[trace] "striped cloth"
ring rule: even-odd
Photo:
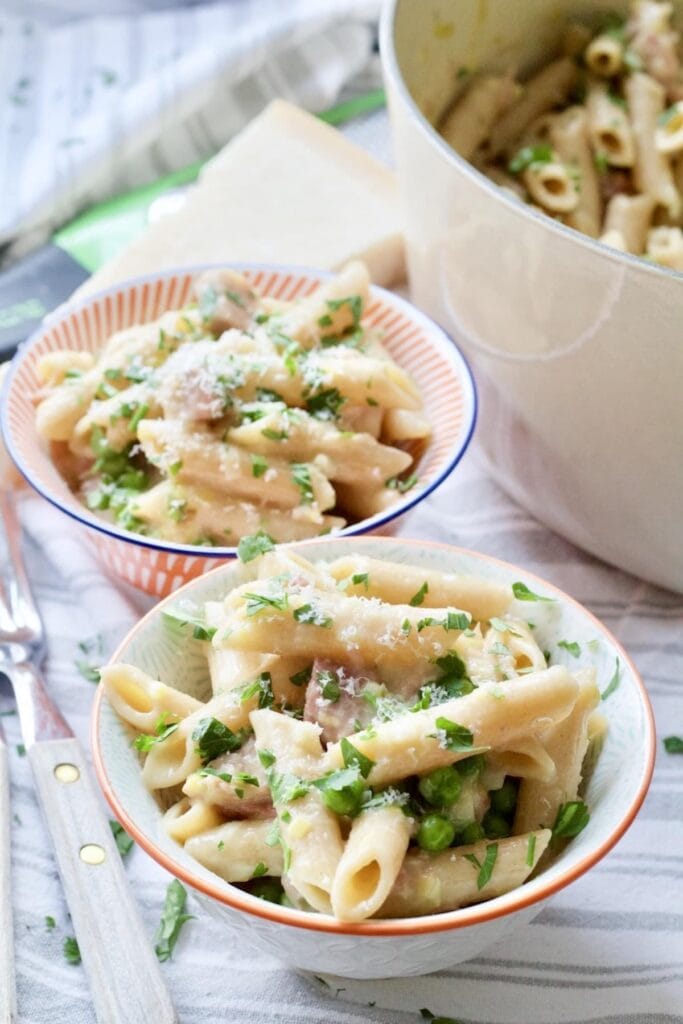
[[[422,1006],[466,1024],[670,1024],[683,1021],[683,759],[660,752],[652,789],[636,822],[614,851],[584,878],[558,894],[534,921],[475,960],[421,979],[326,984],[287,970],[272,959],[246,948],[189,897],[189,909],[197,917],[185,926],[172,960],[162,967],[183,1024],[366,1024],[417,1024]],[[464,545],[520,564],[567,590],[597,614],[627,646],[645,677],[663,733],[683,732],[680,686],[683,658],[680,624],[683,600],[603,565],[540,526],[501,492],[481,464],[475,445],[448,483],[409,518],[404,534]],[[151,600],[109,584],[69,523],[35,497],[23,501],[22,517],[28,532],[29,569],[47,625],[49,640],[48,682],[69,721],[87,745],[92,686],[75,671],[79,643],[101,634],[104,653],[109,651]],[[20,1024],[95,1024],[84,971],[62,959],[63,938],[72,932],[47,837],[33,793],[28,763],[14,748],[21,740],[15,716],[3,720],[11,752],[14,881]],[[137,848],[128,857],[125,866],[151,937],[158,921],[169,876]],[[8,695],[0,690],[0,708],[12,708]],[[58,921],[54,932],[45,927],[46,914]]]
[[[5,263],[43,241],[53,230],[93,203],[155,180],[172,171],[211,156],[276,95],[316,112],[334,104],[343,85],[366,67],[374,44],[379,0],[239,0],[175,7],[150,0],[107,0],[96,8],[113,12],[95,17],[74,17],[92,11],[86,0],[63,0],[53,8],[33,0],[4,0],[0,10],[0,248],[6,245]]]

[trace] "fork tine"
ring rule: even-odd
[[[18,632],[23,629],[31,633],[36,640],[42,638],[43,632],[42,620],[33,596],[25,569],[21,547],[21,529],[11,489],[0,488],[0,518],[4,524],[10,561],[10,572],[7,588],[2,588],[0,599],[0,620],[7,618],[7,633]]]

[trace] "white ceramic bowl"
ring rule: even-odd
[[[656,583],[683,591],[683,472],[681,468],[683,349],[683,275],[606,247],[514,201],[450,149],[432,127],[456,89],[459,68],[528,71],[549,60],[570,15],[594,21],[608,10],[627,11],[628,0],[445,0],[388,0],[384,9],[381,44],[407,241],[409,274],[414,301],[448,328],[474,362],[482,405],[479,436],[498,479],[516,499],[554,529],[601,558]],[[673,0],[680,21],[683,17],[683,0]]]
[[[623,667],[620,686],[603,705],[610,731],[585,795],[591,810],[590,823],[545,871],[519,889],[479,905],[440,915],[352,924],[267,903],[232,886],[205,869],[164,833],[158,804],[143,786],[138,758],[130,743],[130,734],[100,691],[94,708],[92,734],[95,763],[99,781],[116,816],[133,837],[155,860],[192,888],[210,913],[240,933],[240,940],[275,956],[291,966],[322,974],[367,978],[425,974],[472,957],[536,914],[551,895],[584,873],[611,849],[631,823],[644,798],[652,773],[655,746],[654,727],[649,700],[632,662],[610,633],[583,607],[551,585],[514,566],[486,556],[442,545],[386,538],[321,539],[308,545],[306,557],[332,559],[351,552],[448,571],[461,571],[508,582],[526,581],[534,591],[556,599],[553,603],[520,604],[521,615],[536,621],[539,640],[575,668],[586,661],[596,665],[602,690],[613,674],[617,657]],[[229,563],[192,582],[154,608],[125,639],[111,660],[126,661],[180,689],[196,694],[205,693],[207,672],[201,646],[163,621],[163,609],[183,597],[198,602],[219,598],[238,582],[255,575],[254,564]],[[558,641],[569,637],[591,654],[578,661],[556,647]]]

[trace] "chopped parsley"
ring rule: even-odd
[[[288,598],[285,591],[278,595],[271,596],[250,592],[244,594],[247,600],[246,609],[247,616],[251,617],[269,608],[273,608],[280,611],[285,611],[288,607]]]
[[[56,922],[55,918],[51,915],[46,915],[44,921],[45,919],[45,925],[47,930],[50,931],[54,930],[56,926]]]
[[[318,608],[311,604],[305,604],[294,611],[294,619],[299,622],[306,624],[310,624],[324,628],[330,628],[332,625],[332,618],[326,615]]]
[[[658,124],[661,126],[665,126],[679,114],[680,109],[678,103],[674,103],[658,115]]]
[[[134,741],[133,746],[139,751],[143,753],[147,753],[157,744],[164,741],[169,737],[180,727],[178,722],[167,724],[168,713],[164,712],[159,717],[155,725],[153,735],[141,733]]]
[[[664,738],[663,742],[666,752],[670,754],[683,754],[683,738],[675,735]]]
[[[268,777],[268,782],[274,804],[287,804],[302,798],[309,792],[310,783],[291,773],[278,773],[270,770]]]
[[[489,621],[492,628],[498,632],[507,632],[514,636],[522,637],[522,636],[512,625],[497,617],[492,617]]]
[[[309,465],[303,463],[291,463],[291,474],[294,482],[300,490],[302,504],[312,504],[314,496]]]
[[[529,836],[527,846],[526,865],[530,867],[534,865],[536,841],[536,835],[532,833]]]
[[[599,174],[606,174],[609,168],[609,161],[607,155],[603,152],[596,152],[593,157],[594,164]]]
[[[187,893],[184,887],[177,879],[173,879],[167,887],[164,906],[160,922],[154,938],[156,956],[161,963],[167,961],[171,956],[180,934],[183,925],[194,916],[185,913]]]
[[[579,834],[586,826],[591,818],[587,806],[581,801],[571,801],[562,805],[559,809],[552,830],[553,838],[572,838]]]
[[[256,478],[260,478],[265,474],[268,468],[268,462],[264,456],[252,453],[251,455],[252,475]]]
[[[100,679],[100,672],[98,666],[102,659],[103,653],[103,640],[100,634],[85,640],[78,643],[78,647],[84,657],[75,660],[74,665],[85,680],[95,684],[99,683]]]
[[[239,559],[244,563],[248,563],[257,557],[274,549],[275,543],[271,537],[263,531],[258,531],[256,534],[244,536],[239,542],[237,551]]]
[[[557,646],[567,651],[572,657],[577,658],[581,656],[581,648],[579,643],[562,640],[558,642]]]
[[[245,730],[240,730],[236,733],[212,716],[201,719],[192,733],[192,738],[196,743],[195,751],[205,764],[226,753],[232,753],[240,749],[246,738]]]
[[[167,510],[170,518],[176,522],[181,522],[187,517],[187,500],[180,498],[169,498],[167,506]]]
[[[244,702],[258,695],[258,709],[270,708],[273,706],[274,699],[271,674],[267,672],[263,672],[254,680],[243,687],[241,693],[241,701]]]
[[[428,1008],[420,1008],[420,1014],[423,1019],[431,1021],[434,1024],[461,1024],[453,1018],[434,1015]],[[460,77],[462,72],[468,75],[467,69],[460,69],[457,76]],[[374,1003],[370,1003],[369,1006],[374,1006]]]
[[[243,771],[237,773],[235,776],[235,781],[242,783],[244,785],[248,785],[259,789],[260,785],[258,778],[252,774]]]
[[[375,764],[374,762],[360,751],[345,737],[341,739],[340,747],[344,764],[346,768],[357,767],[364,779],[367,778]]]
[[[226,783],[232,783],[232,775],[227,772],[220,772],[210,767],[204,767],[199,770],[198,775],[201,777],[214,777]]]
[[[77,940],[74,937],[68,936],[64,938],[63,947],[63,956],[67,963],[74,966],[81,963],[81,955]]]
[[[621,667],[619,658],[616,658],[616,660],[614,672],[606,688],[601,694],[601,700],[605,700],[618,689],[621,679]]]
[[[338,418],[341,407],[346,401],[337,388],[328,388],[320,391],[306,400],[306,408],[309,413],[316,418],[322,420],[333,420]]]
[[[325,805],[336,814],[355,817],[366,803],[364,797],[369,793],[362,778],[359,766],[355,765],[329,774],[320,779],[314,781],[313,785],[320,791]]]
[[[508,164],[508,169],[511,174],[519,174],[530,168],[533,169],[553,161],[553,151],[551,146],[547,144],[541,143],[536,145],[523,147],[518,151]]]
[[[429,589],[427,581],[424,581],[418,590],[410,599],[409,604],[414,607],[421,606]]]
[[[473,733],[465,727],[442,716],[437,718],[435,724],[440,733],[432,734],[432,738],[439,739],[439,746],[454,752],[463,752],[470,751],[473,745]]]
[[[357,574],[352,574],[351,581],[353,585],[363,585],[367,591],[369,587],[369,573],[361,573]]]
[[[418,480],[417,474],[413,473],[404,479],[397,477],[389,478],[385,483],[386,488],[398,490],[400,493],[404,493],[412,489],[417,484]]]
[[[435,626],[440,626],[447,631],[456,630],[464,630],[471,624],[471,618],[468,613],[460,612],[448,611],[444,619],[438,619],[431,617],[427,617],[418,621],[417,630],[419,632],[428,627]]]
[[[341,694],[341,690],[337,674],[330,670],[317,671],[316,680],[321,689],[322,697],[332,703],[338,701]]]
[[[251,877],[254,878],[258,878],[263,876],[267,874],[268,870],[267,865],[263,862],[259,862],[253,869]]]
[[[259,763],[266,769],[272,767],[276,760],[275,755],[269,750],[265,749],[258,752]]]
[[[464,854],[465,858],[473,864],[478,870],[477,885],[477,889],[480,890],[489,882],[493,872],[497,858],[498,850],[498,843],[487,844],[483,862],[480,862],[474,854]]]
[[[359,326],[362,313],[362,297],[359,295],[353,295],[339,299],[327,300],[326,305],[331,312],[335,312],[347,305],[353,318],[353,327],[355,330]]]
[[[122,857],[125,857],[130,851],[135,843],[118,821],[110,819],[109,822],[110,828],[119,852]]]
[[[288,434],[287,431],[277,430],[270,428],[265,428],[261,430],[261,434],[268,439],[274,441],[279,442],[288,438]]]
[[[311,676],[313,666],[311,664],[289,677],[291,683],[296,686],[300,686],[308,683]]]
[[[522,582],[517,581],[512,584],[512,589],[514,597],[519,600],[534,602],[553,602],[554,599],[539,595],[533,592]]]

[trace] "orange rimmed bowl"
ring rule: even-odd
[[[10,455],[31,486],[56,507],[83,525],[96,554],[111,574],[155,596],[164,597],[188,581],[236,555],[236,547],[198,547],[142,537],[103,520],[83,506],[59,474],[35,428],[35,399],[40,389],[35,364],[44,353],[65,348],[97,352],[114,331],[158,318],[166,310],[176,308],[188,299],[194,275],[214,265],[204,264],[138,278],[56,311],[20,349],[7,376],[0,400],[2,432]],[[419,484],[385,512],[345,527],[339,536],[394,531],[400,519],[446,479],[464,455],[475,428],[477,401],[474,382],[466,361],[449,337],[432,321],[403,299],[374,286],[364,321],[383,330],[385,344],[394,359],[413,376],[420,389],[434,433],[419,463]],[[263,295],[288,300],[308,295],[329,273],[300,268],[290,269],[275,266],[220,264],[241,271]]]
[[[241,940],[299,969],[361,979],[426,974],[475,956],[538,913],[547,899],[592,868],[615,844],[631,824],[647,792],[654,764],[655,736],[651,705],[634,664],[609,631],[588,611],[557,588],[512,565],[487,556],[444,545],[390,538],[327,538],[308,542],[307,558],[329,560],[353,553],[438,570],[471,573],[502,582],[526,581],[534,591],[554,599],[553,603],[519,604],[518,613],[535,622],[539,643],[571,668],[595,664],[601,691],[613,676],[617,658],[621,667],[621,683],[601,706],[609,722],[608,736],[584,796],[591,809],[590,823],[541,874],[518,889],[479,905],[439,915],[353,924],[268,903],[223,881],[190,857],[164,832],[160,807],[143,785],[138,757],[131,747],[131,734],[100,690],[93,710],[92,735],[95,765],[99,781],[115,815],[143,849],[167,870],[192,888],[210,913],[238,932]],[[251,568],[234,562],[197,579],[150,611],[123,641],[111,660],[128,662],[178,688],[197,695],[205,693],[208,675],[202,644],[168,626],[163,610],[180,599],[198,603],[223,597]],[[578,660],[557,645],[568,638],[580,644],[582,654]]]

